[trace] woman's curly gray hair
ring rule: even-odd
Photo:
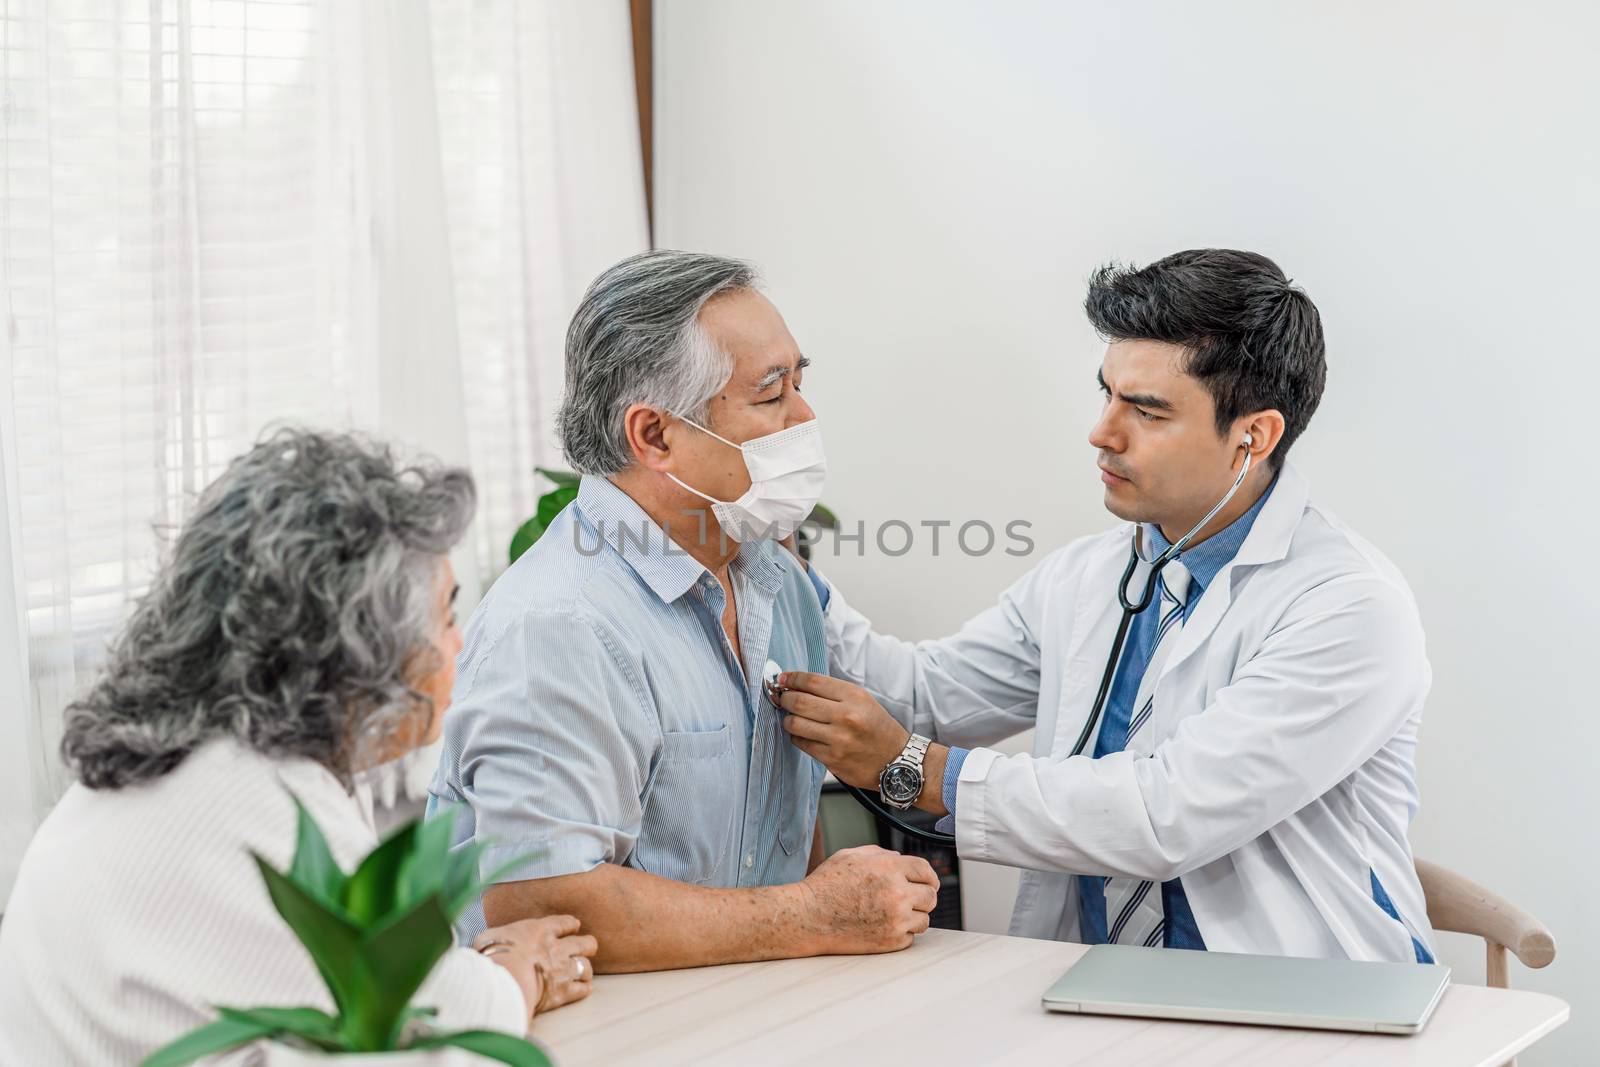
[[[89,788],[116,788],[165,775],[207,739],[227,736],[270,756],[308,756],[346,781],[406,721],[435,709],[406,681],[429,669],[435,627],[437,567],[473,517],[476,490],[469,474],[455,467],[399,466],[388,447],[353,436],[291,429],[269,434],[204,491],[147,594],[140,600],[92,691],[68,707],[61,755]]]

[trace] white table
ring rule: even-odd
[[[547,1045],[560,1067],[633,1063],[664,1064],[928,1064],[963,1063],[1144,1065],[1306,1065],[1491,1067],[1504,1061],[1568,1020],[1569,1006],[1546,994],[1453,984],[1422,1035],[1404,1037],[1052,1014],[1040,1008],[1040,994],[1085,951],[1078,945],[984,934],[932,930],[905,952],[876,956],[830,957],[598,978],[588,1000],[536,1018],[532,1036]]]

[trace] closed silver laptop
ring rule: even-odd
[[[1043,995],[1043,1006],[1051,1011],[1413,1035],[1424,1027],[1448,984],[1451,970],[1446,966],[1277,957],[1117,945],[1095,945]]]

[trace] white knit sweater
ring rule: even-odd
[[[348,872],[376,844],[369,799],[348,794],[327,770],[308,760],[273,761],[226,740],[207,744],[159,780],[111,792],[73,785],[31,841],[0,927],[0,1067],[60,1067],[135,1064],[154,1049],[216,1017],[210,1006],[333,1006],[310,957],[272,906],[250,851],[286,870],[294,850],[295,814],[290,792],[299,797],[323,829],[335,857]],[[439,1026],[523,1032],[527,1015],[520,989],[508,972],[469,949],[452,948],[437,966],[415,1001],[439,1008]]]

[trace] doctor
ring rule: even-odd
[[[1407,583],[1385,557],[1313,500],[1306,480],[1284,458],[1319,404],[1326,374],[1319,312],[1271,260],[1254,253],[1215,249],[1180,252],[1141,269],[1105,267],[1092,277],[1085,308],[1108,344],[1098,375],[1106,406],[1091,432],[1108,509],[1124,524],[1055,550],[951,638],[912,643],[877,632],[813,571],[826,614],[831,676],[788,672],[779,702],[794,743],[853,786],[880,789],[886,802],[952,816],[960,856],[1024,868],[1010,932],[1031,937],[1331,958],[1432,961],[1432,937],[1406,834],[1418,806],[1414,753],[1430,675],[1418,613]],[[1131,546],[1140,559],[1126,585],[1130,602],[1153,585],[1149,608],[1132,615],[1121,652],[1109,663],[1123,613],[1118,594]],[[1031,756],[982,747],[1032,727],[1036,733]],[[1086,731],[1104,679],[1104,711]],[[1152,580],[1151,562],[1173,556]]]

